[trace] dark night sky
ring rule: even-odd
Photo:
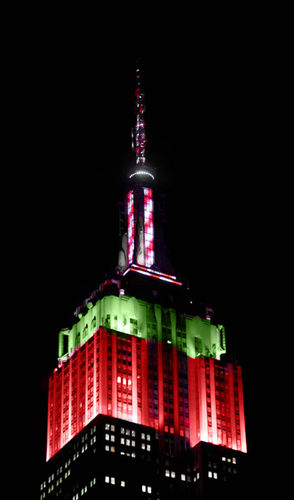
[[[59,329],[70,325],[73,310],[98,286],[106,271],[111,271],[117,263],[118,244],[118,202],[125,171],[134,159],[130,149],[130,130],[134,120],[135,55],[128,52],[112,57],[102,57],[94,51],[72,51],[66,46],[59,48],[45,45],[31,52],[23,67],[22,76],[25,82],[19,126],[25,128],[24,138],[19,145],[26,169],[18,176],[21,205],[18,216],[23,260],[20,267],[24,273],[22,283],[26,283],[23,332],[33,391],[32,398],[35,404],[33,434],[37,458],[44,455],[46,436],[46,380],[57,361],[57,337]],[[247,419],[249,448],[254,454],[256,446],[256,400],[258,373],[257,355],[262,355],[262,343],[259,339],[261,325],[258,312],[263,271],[262,252],[268,219],[260,195],[266,167],[261,159],[264,142],[262,122],[265,107],[262,69],[258,56],[241,43],[224,52],[214,50],[203,55],[185,51],[172,52],[160,51],[144,58],[146,104],[147,160],[156,168],[159,182],[168,194],[169,230],[167,236],[170,254],[177,273],[188,277],[197,297],[213,307],[219,321],[227,327],[227,338],[232,354],[240,360],[244,368],[245,409]]]

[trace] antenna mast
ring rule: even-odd
[[[144,99],[144,93],[142,87],[142,76],[141,59],[137,57],[136,64],[136,87],[135,91],[136,103],[136,124],[132,135],[135,140],[132,145],[134,151],[136,155],[136,166],[145,166],[146,160],[145,154],[146,144],[145,120],[144,117],[145,108]]]

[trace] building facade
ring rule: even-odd
[[[130,172],[125,198],[125,223],[118,265],[114,275],[103,283],[75,311],[72,325],[59,333],[58,366],[48,379],[47,460],[40,488],[40,500],[54,498],[71,499],[103,499],[111,495],[115,498],[177,499],[184,494],[185,498],[202,499],[216,498],[218,492],[229,498],[241,491],[247,452],[241,367],[238,363],[222,359],[226,352],[225,327],[214,322],[211,308],[198,308],[189,298],[187,288],[173,273],[159,247],[157,234],[155,174],[145,161],[145,147],[144,96],[138,67],[136,77],[136,125],[133,135],[136,163]]]
[[[99,414],[107,415],[147,426],[153,427],[156,431],[174,434],[186,438],[191,448],[201,441],[228,447],[235,450],[246,452],[246,442],[241,368],[237,363],[225,363],[214,358],[187,356],[182,347],[186,342],[186,335],[181,335],[180,348],[171,344],[171,332],[166,332],[167,338],[163,341],[143,338],[130,334],[109,330],[101,327],[66,360],[54,371],[49,380],[47,454],[48,460],[84,428],[91,420]]]

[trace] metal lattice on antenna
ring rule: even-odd
[[[136,123],[132,130],[132,149],[135,153],[136,158],[135,167],[133,166],[130,173],[129,178],[135,178],[137,182],[139,178],[142,182],[150,179],[154,180],[154,171],[150,166],[146,164],[146,143],[145,116],[144,118],[145,109],[144,94],[142,80],[142,62],[141,58],[136,58],[136,80],[135,97]]]
[[[136,165],[140,166],[144,166],[146,163],[145,148],[146,150],[146,138],[145,123],[144,114],[145,110],[144,97],[144,92],[142,86],[142,66],[141,59],[137,57],[136,64],[136,87],[135,91],[136,103],[136,124],[134,128],[133,135],[133,150],[136,155]]]

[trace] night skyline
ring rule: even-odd
[[[167,192],[168,222],[167,239],[172,261],[177,273],[188,279],[196,297],[214,308],[217,318],[227,327],[229,347],[244,367],[245,413],[248,430],[248,445],[253,447],[252,409],[248,403],[248,393],[254,381],[250,369],[253,357],[246,338],[248,323],[243,321],[248,311],[248,298],[256,293],[251,282],[252,273],[256,268],[255,238],[257,221],[254,212],[255,188],[248,170],[248,160],[255,148],[249,125],[253,110],[248,100],[244,104],[245,82],[235,76],[236,86],[232,90],[232,72],[225,66],[222,72],[195,83],[195,91],[190,79],[184,78],[187,60],[149,57],[144,61],[145,71],[147,142],[147,159],[157,170],[162,188]],[[36,129],[38,139],[33,164],[37,164],[42,154],[48,176],[39,181],[43,188],[31,195],[28,249],[31,263],[34,289],[42,288],[42,296],[35,296],[37,325],[41,320],[43,304],[50,313],[42,329],[41,354],[37,361],[41,402],[46,394],[44,382],[49,372],[56,364],[58,330],[67,326],[75,309],[98,286],[106,271],[111,272],[117,263],[119,246],[118,229],[118,200],[122,198],[121,184],[126,170],[134,158],[131,149],[130,129],[133,124],[133,76],[134,58],[128,56],[117,63],[115,68],[107,62],[92,74],[79,68],[79,76],[75,81],[73,68],[63,68],[58,74],[63,91],[56,87],[50,102],[43,103],[42,113],[50,117],[41,131]],[[221,79],[216,96],[214,77]],[[32,328],[35,341],[39,338],[38,328]],[[41,438],[40,449],[45,448],[45,440]],[[250,167],[252,175],[256,167],[253,163]],[[51,75],[52,81],[43,84],[48,88],[54,79]],[[36,204],[40,210],[34,212]]]

